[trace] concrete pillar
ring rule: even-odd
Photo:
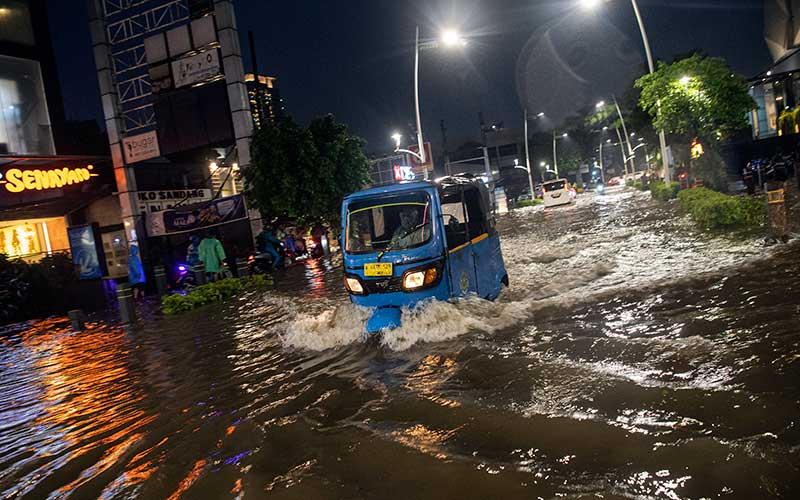
[[[198,286],[205,285],[207,282],[205,270],[205,266],[201,263],[192,267],[195,279],[195,284]]]
[[[127,284],[119,284],[117,290],[117,297],[120,314],[120,319],[123,324],[130,324],[136,321],[135,305],[132,288]]]
[[[121,108],[113,75],[110,45],[107,38],[106,25],[103,15],[104,10],[101,0],[88,0],[88,9],[90,32],[105,123],[109,141],[123,223],[127,240],[129,245],[138,241],[138,234],[141,230],[141,217],[138,213],[138,202],[136,196],[137,187],[133,170],[125,165],[122,146],[122,136],[124,128],[121,112]]]
[[[243,278],[249,276],[249,267],[248,260],[244,258],[238,258],[236,261],[237,268],[238,278]]]
[[[167,292],[167,279],[165,267],[162,265],[158,265],[154,267],[154,273],[155,281],[157,289],[159,296],[164,296]]]
[[[83,331],[85,327],[84,320],[83,312],[80,310],[72,310],[68,312],[68,316],[70,320],[71,326],[73,332],[78,332]]]

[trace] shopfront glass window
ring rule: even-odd
[[[35,45],[33,30],[30,13],[27,2],[20,0],[0,0],[0,41],[16,43],[31,46]]]
[[[757,104],[758,108],[752,113],[752,117],[754,133],[754,138],[764,138],[773,136],[777,134],[777,113],[774,90],[771,83],[756,85],[752,90],[752,95]]]
[[[50,155],[55,154],[52,134],[39,64],[34,61],[4,56],[0,56],[0,153]]]

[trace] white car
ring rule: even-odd
[[[544,183],[542,187],[544,204],[545,207],[551,207],[569,204],[572,203],[574,196],[567,179],[559,179]]]

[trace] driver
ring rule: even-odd
[[[416,207],[403,208],[399,213],[400,225],[395,231],[392,238],[391,243],[391,248],[408,248],[423,243],[427,235],[427,221],[423,222],[420,209]]]

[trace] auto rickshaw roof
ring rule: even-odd
[[[434,181],[411,181],[368,188],[358,192],[348,195],[345,200],[359,199],[399,193],[432,188],[443,189],[454,186],[460,186],[473,185],[478,186],[482,184],[479,179],[469,176],[446,176],[448,177],[439,178]]]

